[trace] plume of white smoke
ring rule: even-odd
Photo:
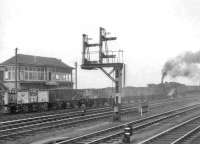
[[[173,59],[169,60],[165,63],[163,68],[162,71],[162,76],[161,83],[162,83],[165,77],[165,76],[169,76],[173,78],[180,77],[186,77],[192,80],[198,80],[200,77],[200,70],[199,66],[200,62],[200,51],[199,51],[195,53],[191,52],[186,52],[183,54],[178,56]]]

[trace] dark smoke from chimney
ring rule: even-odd
[[[164,66],[162,70],[162,74],[161,83],[163,82],[165,77],[168,76],[172,77],[170,78],[182,77],[186,77],[194,80],[198,78],[199,80],[200,76],[200,69],[198,65],[200,64],[200,51],[199,51],[195,53],[191,52],[186,52],[183,54],[178,56],[173,59],[167,61],[164,65]]]
[[[167,74],[168,73],[164,72],[163,71],[161,79],[161,83],[165,82],[164,81],[164,79]]]

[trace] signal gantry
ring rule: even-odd
[[[106,32],[105,28],[100,27],[99,30],[99,43],[89,43],[90,38],[85,34],[83,34],[83,46],[82,59],[82,63],[81,68],[87,70],[95,70],[99,69],[109,77],[115,84],[115,92],[113,108],[114,108],[113,119],[115,121],[119,121],[121,118],[120,114],[121,98],[121,94],[122,86],[125,85],[125,65],[123,62],[123,51],[121,50],[116,51],[110,50],[108,48],[108,43],[109,41],[113,41],[117,39],[117,37],[109,37],[107,36],[111,33]],[[106,69],[111,67],[111,71],[109,73]],[[97,51],[93,51],[94,47],[97,47],[98,49]],[[122,81],[123,77],[124,79],[123,83]],[[111,75],[114,74],[114,76]]]

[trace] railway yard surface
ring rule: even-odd
[[[5,144],[49,144],[54,142],[57,143],[64,144],[63,139],[67,144],[67,140],[75,139],[84,135],[88,135],[92,133],[110,128],[117,127],[128,123],[132,123],[133,129],[133,136],[131,136],[131,143],[152,143],[147,141],[147,140],[172,127],[176,126],[199,115],[200,113],[200,109],[197,104],[199,104],[200,102],[199,94],[191,94],[186,96],[173,99],[168,99],[156,101],[151,101],[149,111],[142,116],[140,114],[138,111],[138,107],[135,103],[130,103],[122,106],[122,117],[120,122],[112,122],[112,109],[105,107],[96,109],[92,109],[88,110],[85,116],[81,116],[81,112],[79,110],[75,110],[71,112],[62,110],[59,111],[38,113],[26,114],[5,115],[1,115],[0,122],[1,120],[0,137],[0,143]],[[166,112],[182,108],[187,107],[186,111],[181,110],[174,112],[167,113],[163,116],[159,116],[155,122],[150,119],[146,119],[154,122],[150,122],[145,120],[139,123],[133,122],[134,121],[143,119],[160,114]],[[122,143],[122,135],[118,135],[114,140],[108,140],[108,143]],[[194,136],[188,140],[193,143],[198,143],[199,137],[198,133]],[[84,140],[84,138],[80,138],[79,141],[84,141],[81,143],[92,143],[92,140]],[[27,118],[32,119],[33,123],[26,121],[22,120]],[[110,130],[112,134],[115,133],[120,133],[124,130],[118,130],[114,132]],[[13,122],[18,120],[16,119],[20,119],[22,125]],[[43,120],[35,118],[42,116]],[[44,119],[46,117],[48,117],[48,121]],[[56,118],[52,115],[57,114]],[[9,125],[6,121],[10,121]],[[78,144],[78,141],[73,142]],[[62,114],[62,118],[58,118],[61,116]],[[97,134],[101,136],[101,133]],[[164,118],[168,116],[168,118]],[[104,135],[106,134],[104,131]],[[106,141],[103,143],[107,143]],[[159,141],[156,143],[160,143]]]

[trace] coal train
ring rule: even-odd
[[[31,90],[21,90],[17,91],[13,90],[7,91],[2,91],[0,92],[1,100],[1,110],[5,113],[18,113],[33,112],[44,111],[62,109],[66,109],[81,108],[82,103],[83,104],[88,108],[94,107],[93,108],[102,106],[109,105],[113,102],[113,98],[103,97],[104,98],[96,97],[88,97],[86,94],[87,90],[77,89],[60,89],[40,90],[33,89]]]

